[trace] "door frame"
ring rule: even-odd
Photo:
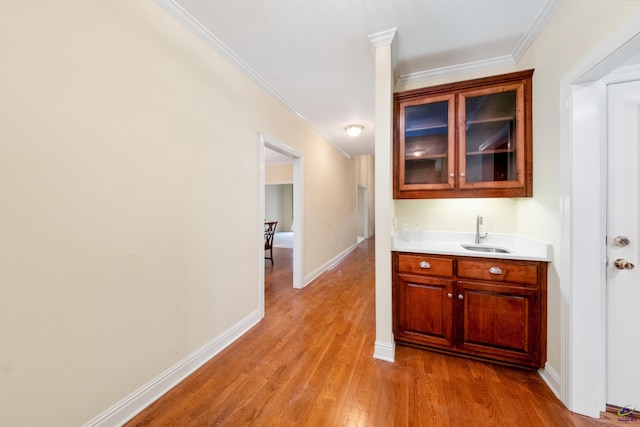
[[[561,196],[560,219],[561,223],[560,284],[562,297],[561,310],[561,362],[560,399],[571,411],[597,418],[606,408],[606,269],[605,265],[606,211],[606,169],[607,133],[606,119],[607,107],[606,88],[608,84],[624,81],[637,73],[637,69],[626,76],[625,71],[612,73],[640,51],[640,15],[591,53],[561,80]]]
[[[260,212],[258,227],[259,241],[262,242],[264,238],[265,192],[266,179],[265,174],[266,167],[265,162],[265,148],[271,149],[279,153],[292,158],[293,162],[293,265],[293,287],[300,290],[303,286],[303,256],[304,210],[303,155],[295,149],[264,133],[259,133],[259,178]],[[262,318],[264,315],[264,258],[261,245],[261,252],[259,266],[259,280],[260,298],[259,305]]]

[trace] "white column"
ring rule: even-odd
[[[375,50],[375,227],[376,241],[375,256],[376,339],[374,353],[374,358],[393,362],[395,355],[395,345],[392,327],[392,298],[391,241],[393,210],[392,177],[393,94],[394,80],[394,69],[392,45],[396,32],[396,28],[372,35],[368,37]]]

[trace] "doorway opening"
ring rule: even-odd
[[[563,81],[562,151],[561,248],[561,290],[563,297],[561,308],[561,373],[560,398],[571,411],[597,418],[607,405],[607,269],[606,264],[607,220],[607,86],[620,77],[621,67],[636,62],[640,49],[640,19],[635,19],[572,70]]]
[[[365,186],[358,185],[357,190],[358,191],[357,198],[357,243],[360,243],[368,238],[368,221],[369,211],[368,213],[369,197],[368,190]]]
[[[281,142],[264,134],[260,134],[259,142],[260,164],[259,184],[260,192],[260,221],[258,225],[261,240],[263,239],[266,210],[266,172],[268,166],[266,162],[266,151],[272,151],[291,160],[292,164],[291,203],[292,214],[288,232],[292,232],[292,269],[293,273],[292,282],[294,288],[299,289],[303,287],[303,232],[304,228],[303,197],[303,157],[301,153]],[[261,255],[259,265],[260,310],[262,318],[264,315],[264,259]]]
[[[293,183],[269,183],[267,179],[265,190],[265,222],[272,221],[277,221],[277,226],[273,241],[273,248],[293,248]],[[290,158],[288,163],[280,163],[275,166],[279,168],[285,167],[286,168],[294,166]],[[266,160],[266,168],[273,166],[269,164],[270,153],[274,152],[267,148],[265,150],[267,154]]]

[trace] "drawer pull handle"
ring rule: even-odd
[[[448,293],[447,296],[449,299],[452,299],[453,297],[452,293]]]
[[[501,275],[503,274],[503,270],[499,267],[494,267],[496,266],[489,268],[489,273],[495,275]]]
[[[422,261],[421,263],[420,261],[419,267],[423,269],[430,269],[431,267],[430,263],[426,261]]]

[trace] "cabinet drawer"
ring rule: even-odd
[[[492,281],[509,282],[534,286],[538,285],[539,269],[539,264],[535,262],[505,260],[497,259],[481,259],[459,258],[457,262],[457,277],[464,278]]]
[[[453,258],[438,257],[429,255],[408,255],[402,254],[398,256],[398,271],[403,272],[448,277],[453,277]]]

